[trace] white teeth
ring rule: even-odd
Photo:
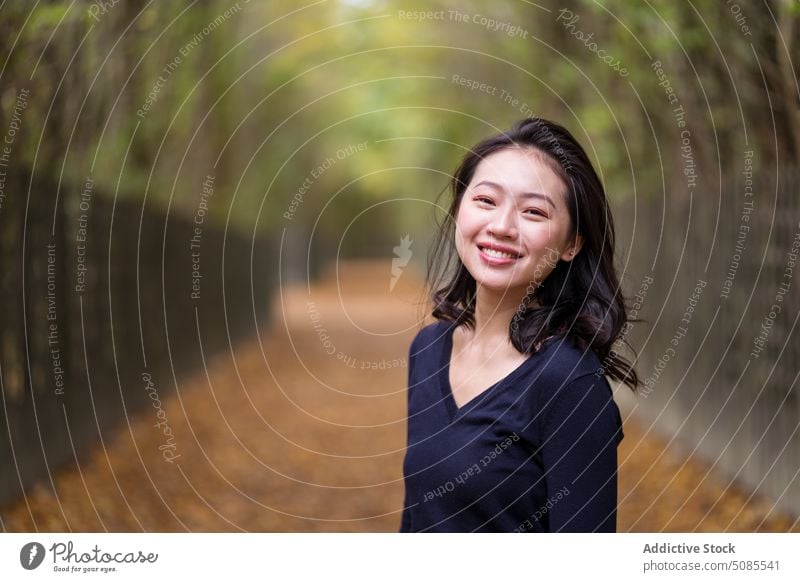
[[[482,251],[486,254],[495,258],[517,258],[517,256],[509,253],[503,252],[488,248],[482,247]]]

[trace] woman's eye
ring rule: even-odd
[[[530,213],[533,215],[541,216],[546,218],[546,214],[542,211],[538,209],[529,209],[525,211],[527,212],[525,213]]]
[[[476,201],[486,203],[492,203],[492,201],[490,198],[483,196],[479,196],[475,198]]]

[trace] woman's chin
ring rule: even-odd
[[[482,279],[476,279],[476,283],[480,293],[502,296],[524,296],[525,292],[525,285],[515,281],[501,280],[487,278]]]

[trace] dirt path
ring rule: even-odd
[[[419,313],[414,304],[420,281],[409,270],[390,293],[388,261],[347,265],[338,285],[335,274],[314,287],[310,296],[304,287],[287,288],[274,306],[274,326],[257,341],[206,362],[206,369],[181,382],[179,392],[161,400],[181,456],[173,463],[165,462],[158,449],[163,439],[153,414],[145,410],[84,458],[54,475],[55,491],[47,483],[28,491],[26,497],[0,510],[3,531],[397,531],[403,494],[402,465],[405,430],[406,356]],[[652,434],[643,440],[644,429],[628,418],[621,450],[618,531],[800,531],[800,524],[771,510],[771,503],[753,498],[711,474],[699,462],[673,457]]]

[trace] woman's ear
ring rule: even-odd
[[[580,251],[584,243],[584,238],[581,234],[576,234],[572,244],[568,245],[565,249],[561,256],[561,259],[568,262],[572,260]]]

